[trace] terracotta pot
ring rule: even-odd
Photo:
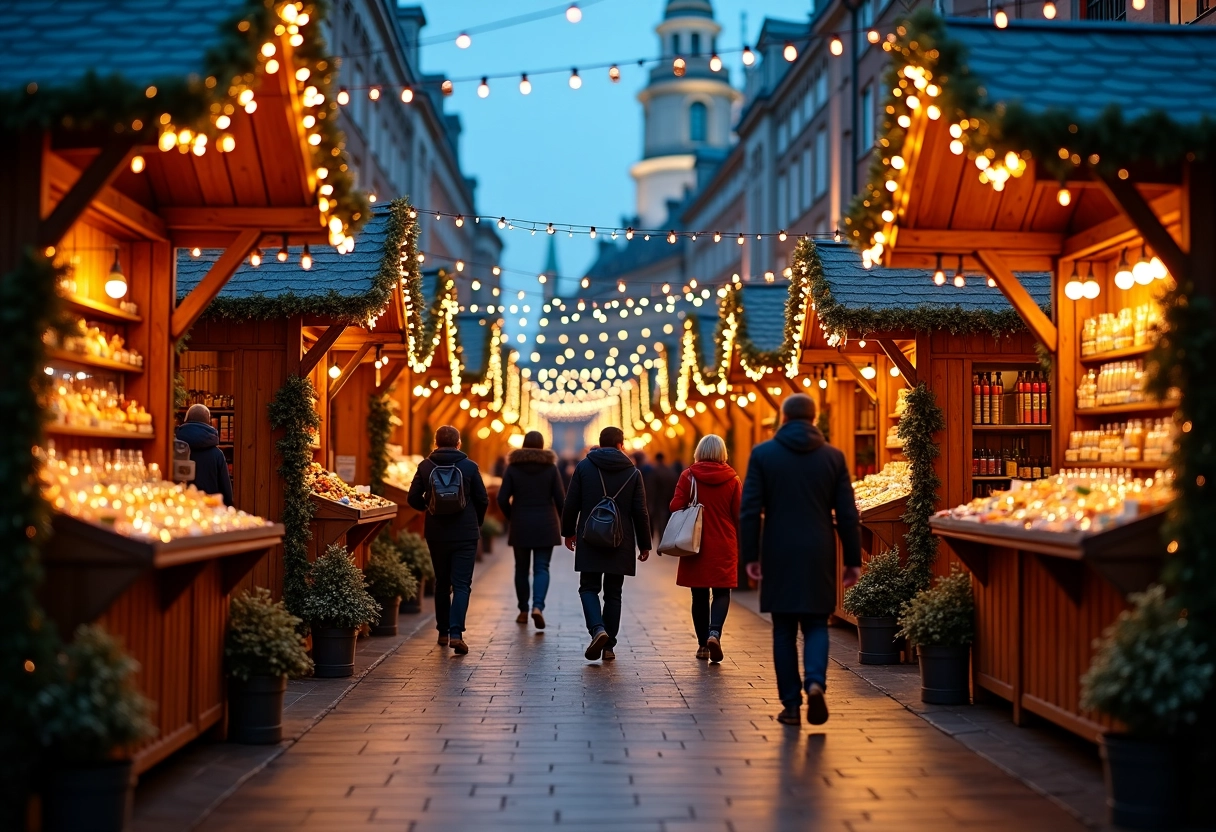
[[[1133,829],[1155,829],[1172,827],[1178,825],[1180,812],[1178,747],[1171,742],[1136,739],[1125,735],[1107,733],[1101,738],[1100,751],[1103,766],[1110,820],[1116,826]]]
[[[329,627],[322,623],[316,623],[311,626],[313,644],[312,651],[315,667],[314,675],[319,678],[340,678],[352,676],[354,672],[354,661],[358,628]]]
[[[233,678],[229,680],[228,717],[228,737],[230,741],[243,744],[276,744],[282,740],[282,718],[287,681],[286,676],[252,676],[248,681]]]
[[[918,645],[917,650],[922,682],[921,698],[924,703],[949,705],[970,704],[970,646]]]
[[[45,787],[42,791],[42,831],[47,832],[125,832],[129,827],[132,814],[134,786],[136,779],[131,761],[124,761],[85,766],[60,768],[50,772]]]
[[[379,606],[381,611],[378,620],[370,622],[370,636],[396,636],[398,632],[398,619],[400,596],[395,596],[389,599],[375,598],[376,602]]]

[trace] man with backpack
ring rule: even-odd
[[[643,547],[637,559],[646,562],[650,553],[651,538],[645,490],[640,473],[624,450],[624,433],[619,427],[607,427],[601,431],[598,446],[579,462],[572,476],[562,515],[562,534],[567,548],[575,551],[575,568],[580,574],[579,592],[591,641],[584,655],[589,661],[614,659],[621,614],[624,577],[635,575],[634,552]]]
[[[435,433],[435,450],[419,466],[408,492],[408,504],[417,511],[425,512],[425,536],[430,552],[436,579],[435,606],[439,645],[452,647],[459,656],[469,652],[463,634],[480,531],[490,501],[477,465],[460,450],[461,438],[458,430],[451,426],[441,426]]]

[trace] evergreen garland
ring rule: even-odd
[[[907,569],[916,590],[928,588],[932,578],[932,567],[937,555],[938,542],[929,525],[929,519],[936,510],[940,480],[935,471],[934,462],[940,455],[940,450],[933,437],[946,428],[943,412],[936,402],[936,397],[923,382],[919,382],[907,395],[905,412],[898,425],[897,433],[904,446],[904,453],[910,464],[911,489],[902,520],[908,527],[905,539],[907,558]]]
[[[310,379],[293,375],[287,379],[268,406],[271,427],[284,433],[276,442],[276,449],[282,459],[278,472],[283,481],[284,505],[282,518],[285,528],[283,539],[284,559],[284,600],[288,610],[294,615],[303,618],[303,601],[308,589],[307,576],[309,568],[308,547],[312,536],[310,526],[314,510],[306,477],[312,462],[312,436],[320,428],[320,420],[315,409],[316,392]]]
[[[387,443],[392,431],[392,396],[387,392],[374,392],[369,396],[367,426],[369,441],[369,476],[371,493],[383,497],[384,485],[384,478],[388,468]]]

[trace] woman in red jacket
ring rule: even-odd
[[[722,662],[721,632],[729,609],[731,589],[737,587],[737,525],[740,508],[741,484],[733,468],[728,464],[726,447],[722,437],[710,434],[701,439],[695,450],[694,464],[682,472],[669,508],[674,511],[689,507],[693,479],[696,483],[697,499],[702,506],[702,532],[700,552],[696,555],[681,557],[678,568],[677,585],[691,588],[693,621],[699,645],[696,658]]]

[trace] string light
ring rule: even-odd
[[[681,57],[676,57],[672,64],[673,74],[677,77],[682,77],[686,74],[687,64],[685,59]]]
[[[615,65],[609,67],[608,73],[610,80],[614,83],[620,82],[621,74],[619,67]]]
[[[712,72],[716,73],[722,71],[723,63],[720,57],[716,53],[711,56],[709,63],[709,67]]]
[[[994,23],[997,28],[1002,29],[1007,28],[1009,21],[1008,16],[1002,6],[997,6],[994,16]]]
[[[335,100],[339,105],[344,106],[348,104],[350,100],[350,95],[346,88],[340,88]]]
[[[466,33],[462,32],[457,37],[455,41],[456,46],[461,49],[468,49],[472,44],[471,36]]]
[[[844,48],[843,42],[839,36],[834,35],[830,40],[829,45],[829,50],[832,55],[836,56],[840,56],[843,54]]]
[[[284,235],[281,247],[276,256],[276,259],[281,263],[285,263],[289,258],[287,235]]]
[[[1100,295],[1101,289],[1100,285],[1094,277],[1092,260],[1088,266],[1088,273],[1082,286],[1083,294],[1084,297],[1091,300],[1096,298]]]
[[[519,90],[522,95],[529,95],[532,90],[532,85],[526,73],[521,76],[521,79],[519,85]]]
[[[1121,254],[1114,280],[1117,287],[1122,290],[1130,290],[1135,283],[1135,277],[1129,264],[1126,257],[1126,248],[1124,248]]]
[[[300,261],[300,267],[305,270],[310,270],[313,264],[313,259],[310,252],[309,245],[305,242]]]
[[[582,80],[578,73],[577,68],[573,68],[568,82],[571,89],[577,90],[581,88],[582,84]]]
[[[751,47],[745,45],[742,54],[741,59],[744,66],[749,67],[753,66],[756,60],[754,52],[749,48]]]
[[[140,174],[145,168],[145,158],[141,155],[136,155],[132,157],[130,164],[130,168],[133,173]]]
[[[262,264],[263,258],[263,254],[260,248],[255,248],[253,252],[251,253],[249,258],[251,267],[258,268]]]
[[[571,4],[567,9],[565,13],[566,19],[572,24],[580,22],[582,19],[582,12],[577,4]]]
[[[787,42],[784,46],[782,55],[786,61],[792,63],[797,60],[798,54],[797,48],[791,43]]]
[[[880,40],[881,37],[879,32],[873,29],[867,30],[867,39],[869,43],[873,44],[877,44]]]
[[[1080,300],[1084,296],[1083,284],[1079,274],[1077,262],[1074,260],[1072,272],[1064,288],[1064,293],[1069,300],[1076,301]]]
[[[380,97],[381,93],[381,89],[377,86],[372,86],[368,91],[368,96],[371,101],[378,101]]]
[[[1148,285],[1152,283],[1154,279],[1154,270],[1147,257],[1145,247],[1142,245],[1140,256],[1132,269],[1133,276],[1136,283],[1140,285]]]
[[[965,288],[966,282],[963,267],[963,260],[962,255],[959,255],[957,268],[953,280],[954,286],[958,288]]]
[[[1048,0],[1044,3],[1042,11],[1045,18],[1049,20],[1055,19],[1057,15],[1057,8],[1055,3],[1050,0]]]
[[[946,282],[946,275],[942,266],[942,256],[940,253],[936,255],[936,268],[933,275],[933,281],[936,286],[943,286]]]
[[[490,93],[490,89],[488,84],[488,80],[486,77],[482,77],[481,81],[477,88],[477,96],[483,99],[488,97]]]
[[[401,95],[402,102],[408,104],[414,100],[414,91],[408,86],[403,88]]]

